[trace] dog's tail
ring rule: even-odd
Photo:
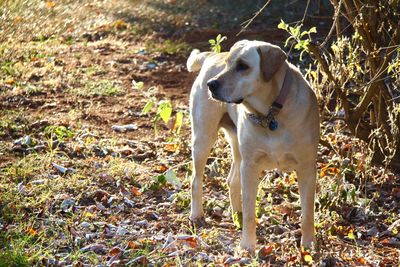
[[[197,49],[194,49],[191,53],[187,61],[187,68],[189,72],[196,72],[200,70],[206,58],[211,54],[214,54],[211,52],[205,52],[199,53],[201,52]]]

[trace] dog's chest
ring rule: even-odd
[[[293,150],[293,141],[289,133],[272,133],[274,134],[269,133],[270,134],[259,134],[251,136],[246,136],[247,139],[245,143],[247,143],[249,149],[244,149],[246,150],[243,156],[248,157],[251,161],[252,155],[257,155],[257,159],[254,159],[266,169],[273,169],[277,168],[283,171],[292,171],[298,166],[299,160]],[[253,153],[256,151],[258,153]]]

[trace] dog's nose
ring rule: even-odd
[[[214,93],[216,92],[216,91],[220,86],[220,84],[218,80],[212,80],[208,82],[207,81],[207,85],[210,91]]]

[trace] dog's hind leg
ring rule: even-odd
[[[315,163],[309,163],[303,167],[295,172],[297,172],[299,186],[301,206],[302,213],[301,222],[301,233],[302,231],[301,245],[310,249],[315,241],[314,218],[314,204],[315,198],[316,176],[316,170]]]
[[[230,145],[233,160],[231,166],[227,179],[227,181],[229,188],[229,193],[231,206],[233,215],[238,212],[242,212],[241,193],[240,172],[240,168],[241,156],[240,156],[238,140],[236,127],[233,123],[231,119],[227,115],[221,120],[221,125],[224,131],[226,138]]]
[[[203,181],[204,169],[207,162],[208,156],[217,137],[220,121],[222,116],[219,112],[211,113],[204,110],[194,109],[191,114],[192,124],[192,148],[193,170],[191,185],[191,207],[190,220],[195,224],[200,225],[204,225],[203,196]]]

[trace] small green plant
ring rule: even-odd
[[[102,80],[98,81],[89,81],[85,84],[83,88],[79,89],[74,89],[73,92],[76,93],[81,96],[93,97],[94,96],[116,96],[124,94],[124,91],[116,82],[107,80]]]
[[[153,118],[153,125],[155,133],[156,134],[158,134],[158,130],[157,126],[159,121],[162,120],[167,126],[171,118],[173,110],[172,104],[170,100],[160,100],[158,103],[154,97],[148,100],[142,110],[142,114],[147,114],[154,108],[152,107],[156,107],[155,115]],[[175,122],[172,126],[171,129],[174,133],[179,134],[182,126],[183,124],[183,113],[182,111],[178,111],[175,116]]]
[[[190,208],[190,195],[188,191],[182,191],[172,195],[173,201],[171,202],[175,203],[180,210],[186,210]]]
[[[142,81],[138,81],[132,80],[132,88],[136,90],[140,90],[143,89],[144,85],[144,82]]]
[[[243,213],[241,212],[235,211],[237,212],[234,212],[232,216],[234,225],[235,225],[237,229],[242,229],[243,225]]]
[[[3,251],[0,251],[0,267],[20,267],[29,266],[28,259],[21,250],[12,250],[8,248]]]
[[[75,133],[74,131],[70,129],[65,126],[56,126],[52,125],[54,126],[47,126],[44,130],[45,135],[52,139],[56,139],[57,140],[62,141],[65,139],[71,138],[74,137]]]
[[[3,73],[4,74],[8,76],[15,76],[17,73],[17,71],[14,66],[16,62],[7,61],[3,63],[2,63],[0,68]]]
[[[209,42],[211,46],[211,50],[216,53],[220,53],[221,51],[221,43],[228,38],[226,36],[222,36],[219,33],[215,40],[214,39],[210,39]]]
[[[297,50],[301,51],[300,56],[300,60],[302,60],[303,53],[305,52],[309,52],[308,47],[311,41],[311,33],[317,33],[316,27],[313,27],[308,30],[301,31],[302,25],[303,24],[297,25],[299,26],[292,27],[287,24],[282,20],[281,21],[277,27],[280,29],[284,30],[290,34],[285,43],[285,48],[289,43],[289,41],[294,40],[296,43],[294,47]]]
[[[190,48],[186,42],[181,41],[177,41],[167,40],[161,43],[153,42],[155,41],[151,40],[145,43],[145,47],[147,51],[151,53],[156,52],[160,52],[166,54],[172,55],[176,55],[183,54],[191,50],[190,49]]]
[[[179,178],[177,177],[175,172],[171,169],[170,169],[165,172],[155,177],[153,177],[153,181],[148,185],[145,186],[141,188],[142,193],[143,192],[149,189],[153,191],[156,191],[165,186],[168,184],[170,184],[175,187],[179,189],[181,188],[181,182]]]

